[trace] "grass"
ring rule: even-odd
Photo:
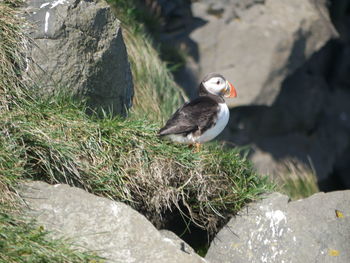
[[[107,1],[113,6],[113,9],[122,23],[125,42],[127,49],[132,71],[134,84],[134,96],[132,112],[132,117],[137,118],[144,118],[145,116],[152,121],[163,121],[168,117],[183,103],[186,98],[185,94],[181,90],[174,81],[172,76],[167,68],[167,64],[161,61],[158,50],[154,48],[154,44],[151,38],[147,33],[145,27],[144,22],[149,19],[142,10],[135,0],[111,0]]]
[[[210,145],[198,154],[186,146],[161,141],[156,134],[160,126],[145,119],[128,120],[107,116],[101,119],[85,115],[83,105],[77,104],[68,98],[64,99],[51,98],[51,100],[37,99],[1,116],[0,121],[1,133],[5,134],[2,149],[14,148],[9,158],[14,165],[7,168],[3,163],[4,172],[9,175],[13,173],[13,167],[17,167],[17,177],[31,178],[37,180],[43,180],[50,183],[65,183],[81,187],[94,194],[125,202],[144,214],[156,225],[162,224],[165,212],[179,210],[197,224],[209,231],[215,231],[222,219],[237,212],[245,203],[256,199],[262,193],[271,189],[268,183],[254,172],[249,162],[241,156],[238,150],[223,149],[219,144]],[[15,182],[19,178],[14,178],[8,182]]]
[[[163,121],[168,117],[184,102],[186,97],[174,81],[171,75],[167,69],[165,63],[161,61],[156,50],[152,46],[149,39],[145,36],[132,34],[127,28],[124,32],[126,44],[134,80],[134,95],[132,112],[132,116],[136,118],[143,118],[147,116],[148,119],[155,121]]]
[[[104,262],[103,259],[90,253],[82,252],[78,250],[73,250],[69,245],[69,241],[60,239],[53,240],[48,237],[48,232],[44,230],[42,226],[37,226],[22,219],[18,216],[14,216],[3,211],[4,207],[1,207],[0,212],[0,262],[7,263],[16,263],[39,262],[51,263],[64,262],[78,263],[82,262],[91,263],[95,263]]]
[[[23,86],[23,82],[21,77],[21,73],[25,67],[24,52],[26,42],[27,44],[27,39],[20,29],[23,24],[22,19],[17,16],[17,10],[13,7],[18,5],[21,1],[6,1],[0,3],[0,112],[9,109],[9,104],[18,93],[21,93]]]
[[[18,208],[17,197],[14,190],[16,184],[22,177],[25,172],[24,162],[22,154],[24,149],[19,146],[10,135],[2,123],[0,128],[1,132],[0,139],[0,262],[9,263],[22,262],[102,262],[98,257],[90,253],[82,252],[72,249],[67,241],[59,240],[53,240],[49,237],[47,232],[31,223],[23,220],[18,214]],[[0,1],[0,116],[3,117],[10,112],[14,112],[20,104],[25,103],[27,98],[26,93],[26,87],[21,73],[24,71],[26,63],[24,54],[28,39],[22,32],[23,21],[17,13],[16,9],[22,2],[16,0],[12,1]]]
[[[304,165],[299,162],[293,161],[292,160],[284,163],[280,168],[279,175],[276,179],[277,188],[280,192],[285,194],[289,196],[292,200],[296,200],[308,197],[315,193],[319,192],[319,190],[315,173],[311,167]]]
[[[65,183],[82,188],[94,194],[127,203],[148,217],[155,225],[162,226],[170,213],[181,213],[183,217],[212,234],[229,216],[235,214],[245,203],[258,199],[261,193],[272,190],[272,186],[267,179],[256,174],[247,160],[241,156],[238,150],[224,148],[219,144],[208,145],[199,153],[195,153],[187,147],[160,140],[156,134],[163,119],[171,114],[177,106],[183,102],[184,97],[173,81],[165,65],[159,58],[149,39],[142,30],[134,24],[130,24],[124,32],[134,77],[135,91],[134,108],[130,119],[123,119],[106,114],[103,119],[85,114],[86,108],[83,102],[74,102],[68,94],[56,94],[52,97],[42,98],[34,97],[26,87],[21,74],[25,67],[25,58],[22,53],[25,48],[26,38],[21,32],[22,21],[17,17],[14,7],[18,2],[0,2],[0,54],[1,58],[0,71],[1,90],[0,99],[1,112],[0,117],[0,228],[0,259],[7,262],[94,262],[96,257],[91,254],[83,254],[71,248],[61,240],[54,241],[41,229],[13,215],[15,211],[1,209],[16,204],[16,184],[24,179],[40,180],[52,183]]]

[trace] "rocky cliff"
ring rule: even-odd
[[[349,3],[345,1],[302,0],[296,1],[265,0],[249,1],[223,0],[219,1],[203,0],[190,3],[186,1],[176,1],[176,8],[169,10],[165,8],[169,1],[152,1],[158,4],[171,25],[172,18],[182,17],[183,24],[171,32],[165,25],[161,38],[164,43],[174,45],[188,54],[187,64],[176,73],[177,79],[190,96],[196,96],[197,83],[206,72],[217,71],[223,73],[237,88],[238,98],[229,102],[232,106],[229,126],[220,138],[236,145],[250,145],[253,150],[250,157],[259,172],[271,174],[278,178],[285,163],[292,162],[312,168],[316,174],[321,189],[326,190],[350,188],[350,182],[346,175],[348,171],[350,112],[348,101],[350,97],[349,84]],[[191,23],[185,24],[189,19]]]

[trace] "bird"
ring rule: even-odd
[[[237,97],[237,92],[233,85],[228,81],[219,73],[209,73],[204,77],[199,86],[199,96],[181,106],[167,121],[164,127],[159,130],[158,135],[161,137],[165,137],[174,142],[186,144],[196,147],[196,150],[199,151],[201,144],[211,140],[221,133],[227,124],[229,119],[229,110],[224,99],[224,97],[232,98]]]

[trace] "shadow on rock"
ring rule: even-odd
[[[283,81],[281,90],[272,106],[244,106],[233,108],[231,112],[231,117],[228,129],[224,134],[223,138],[237,145],[252,145],[253,150],[251,154],[251,158],[260,172],[275,174],[277,163],[289,159],[296,160],[312,167],[318,179],[320,188],[326,191],[350,187],[350,181],[344,177],[336,178],[334,172],[340,174],[348,170],[346,154],[349,150],[350,114],[350,90],[346,87],[339,86],[339,66],[347,57],[342,55],[346,49],[339,41],[332,40],[318,52],[313,55],[306,63]],[[295,58],[292,53],[291,61]]]

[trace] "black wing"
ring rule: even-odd
[[[192,132],[200,131],[202,133],[213,125],[215,124],[216,119],[219,107],[217,102],[209,97],[202,96],[193,100],[193,101],[186,103],[173,114],[164,127],[160,129],[159,134],[162,136],[172,134],[184,134],[186,135]]]

